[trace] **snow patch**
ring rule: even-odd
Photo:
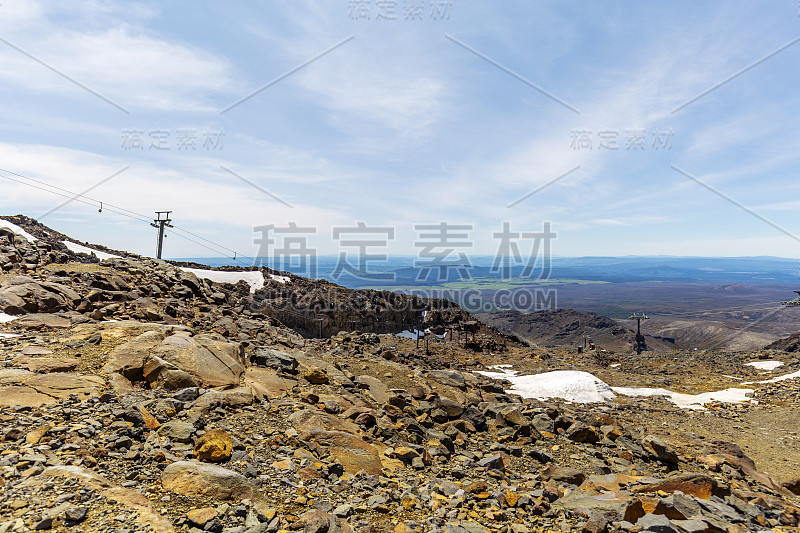
[[[0,313],[0,323],[4,322],[8,322],[16,319],[18,317],[10,315],[9,315],[5,313]]]
[[[100,261],[113,258],[119,258],[120,256],[115,255],[92,249],[82,245],[69,241],[63,241],[63,244],[71,251],[75,253],[83,253],[89,255],[94,254]]]
[[[281,276],[273,274],[269,274],[270,278],[280,283],[286,283],[290,281],[290,278],[286,276]]]
[[[784,365],[784,363],[780,361],[770,360],[772,361],[756,361],[750,362],[745,364],[745,366],[751,366],[757,369],[762,370],[766,370],[771,371],[779,367]]]
[[[747,396],[753,393],[754,389],[736,388],[731,388],[713,392],[703,393],[695,395],[685,394],[673,392],[662,388],[640,388],[610,387],[614,392],[628,396],[663,396],[681,408],[693,409],[695,410],[704,409],[705,404],[715,401],[729,403],[738,403],[752,400]]]
[[[516,371],[501,368],[501,372],[478,371],[479,374],[496,379],[504,379],[510,381],[513,386],[507,392],[527,398],[547,399],[552,398],[561,398],[570,402],[581,403],[590,403],[603,402],[615,398],[615,395],[606,383],[589,373],[580,371],[553,371],[540,374],[519,376]]]
[[[24,237],[29,242],[35,242],[37,239],[33,236],[20,227],[5,220],[0,219],[0,228],[7,228],[14,232]]]
[[[787,374],[767,380],[762,381],[746,382],[742,384],[762,384],[773,383],[787,380],[796,378],[800,378],[800,371],[798,371],[793,373]]]
[[[235,272],[219,271],[190,268],[182,268],[183,271],[193,273],[199,278],[208,279],[214,282],[235,284],[242,280],[246,281],[250,286],[250,292],[253,293],[257,290],[263,288],[264,284],[264,277],[260,271]]]
[[[677,393],[661,388],[638,388],[612,387],[590,373],[579,371],[554,371],[532,375],[518,375],[518,371],[508,370],[508,365],[493,365],[500,372],[478,371],[476,373],[492,378],[510,381],[513,386],[505,392],[528,398],[546,399],[551,398],[561,398],[574,403],[587,403],[604,402],[616,398],[615,392],[628,396],[664,396],[681,408],[694,409],[704,409],[704,404],[716,401],[730,403],[751,401],[748,395],[753,393],[754,389],[734,388],[695,395]],[[795,377],[800,377],[799,371]]]
[[[22,335],[20,334],[14,334],[4,333],[0,333],[0,339],[5,338],[14,338],[19,337]]]

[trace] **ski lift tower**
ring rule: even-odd
[[[641,333],[641,321],[649,318],[646,314],[642,313],[634,313],[628,318],[637,321],[636,346],[636,351],[637,355],[640,355],[645,344],[643,335]]]

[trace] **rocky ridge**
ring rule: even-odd
[[[483,341],[466,347],[453,340],[432,340],[427,352],[413,341],[387,333],[341,331],[320,340],[306,337],[270,315],[270,304],[253,307],[249,286],[205,282],[163,262],[127,258],[83,263],[71,255],[65,263],[51,251],[0,233],[0,246],[31,259],[0,264],[7,274],[0,287],[1,310],[19,318],[0,324],[0,532],[33,530],[246,532],[433,531],[752,531],[796,529],[800,518],[799,483],[763,473],[737,444],[699,435],[641,432],[634,403],[576,405],[507,395],[504,384],[471,372],[503,359],[529,369],[593,363],[556,350],[532,350],[483,329]],[[434,314],[435,303],[422,302],[432,307],[426,317],[434,327],[456,324],[465,317],[453,306]],[[759,392],[764,403],[790,388],[776,383]],[[721,406],[718,412],[734,418],[746,407]],[[680,416],[654,399],[652,412]],[[619,359],[632,368],[641,363]]]

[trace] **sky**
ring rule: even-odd
[[[650,3],[624,2],[413,0],[224,2],[149,2],[4,0],[0,6],[0,214],[26,214],[77,239],[147,255],[155,254],[156,231],[148,224],[157,211],[172,210],[173,226],[164,245],[166,257],[266,256],[288,236],[254,228],[298,226],[307,246],[328,255],[369,245],[368,252],[417,256],[434,242],[463,254],[494,255],[505,222],[523,250],[532,243],[521,237],[551,225],[553,255],[800,256],[800,179],[800,6],[796,0]],[[420,225],[448,226],[447,238]]]

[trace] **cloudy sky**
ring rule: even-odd
[[[152,256],[156,231],[146,223],[156,210],[172,210],[175,227],[165,245],[169,258],[256,254],[254,227],[268,225],[314,228],[309,245],[327,254],[341,249],[331,230],[358,224],[395,230],[388,252],[413,255],[420,250],[420,224],[467,224],[470,254],[494,254],[504,221],[515,231],[540,231],[546,221],[557,234],[552,253],[564,256],[654,254],[719,256],[772,255],[800,258],[800,179],[800,18],[797,0],[699,3],[582,2],[429,0],[274,0],[266,2],[51,2],[4,0],[0,6],[0,188],[0,213],[24,213],[77,238]]]

